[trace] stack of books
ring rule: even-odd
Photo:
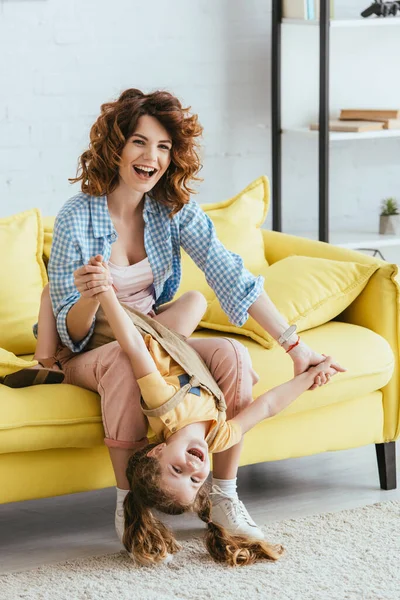
[[[385,129],[400,129],[400,109],[342,109],[340,115],[339,120],[335,120],[329,121],[329,130],[340,132],[356,132],[377,131]],[[310,130],[318,130],[320,125],[315,123],[310,125]]]
[[[283,18],[309,20],[319,20],[320,6],[320,0],[283,0]],[[334,0],[330,0],[330,19],[334,18]]]

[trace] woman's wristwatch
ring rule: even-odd
[[[278,339],[278,343],[282,346],[284,344],[289,341],[289,340],[296,332],[297,328],[296,324],[293,324],[285,331],[282,334]]]

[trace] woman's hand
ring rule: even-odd
[[[319,364],[326,360],[326,357],[322,354],[316,352],[307,346],[304,342],[300,341],[300,343],[287,354],[292,358],[294,365],[294,376],[298,375],[306,371],[311,367]],[[340,372],[344,372],[347,370],[342,367],[330,356],[331,363],[328,371],[329,377],[327,380],[325,372],[325,377],[321,377],[321,385],[323,385],[329,381],[329,378]],[[318,386],[314,384],[315,385],[309,389],[314,389]]]
[[[88,264],[81,267],[74,271],[74,281],[75,285],[82,297],[89,298],[94,298],[97,294],[108,290],[112,284],[112,280],[107,267],[103,263],[103,258],[101,255],[97,255],[89,260]]]

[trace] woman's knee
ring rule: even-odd
[[[184,303],[188,305],[192,310],[194,309],[202,315],[206,312],[207,308],[207,301],[203,294],[196,290],[191,290],[183,294],[181,298]]]

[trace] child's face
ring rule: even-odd
[[[160,464],[162,473],[161,479],[164,488],[173,494],[176,500],[184,504],[191,504],[194,500],[199,489],[208,477],[210,470],[210,466],[208,452],[208,447],[204,439],[194,439],[186,440],[178,438],[174,439],[175,436],[171,436],[167,443],[159,444],[149,451],[148,455],[157,458]]]

